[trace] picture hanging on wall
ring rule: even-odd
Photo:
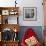
[[[29,20],[33,21],[37,20],[37,8],[35,7],[23,7],[23,19],[29,21]]]

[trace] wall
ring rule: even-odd
[[[44,1],[40,0],[34,0],[36,1],[32,0],[20,0],[22,1],[17,0],[17,2],[18,4],[16,5],[20,7],[20,11],[19,9],[20,13],[19,22],[20,26],[44,26],[44,21],[43,23],[44,18],[43,13],[43,9],[42,2]],[[23,7],[36,7],[37,9],[37,21],[24,21],[23,18]],[[5,7],[15,6],[15,5],[14,1],[16,0],[8,0],[10,1],[6,0],[0,0],[0,6],[2,7],[6,6]]]
[[[42,0],[37,0],[33,1],[35,0],[26,1],[26,0],[21,3],[22,8],[21,6],[21,10],[20,21],[21,19],[20,24],[22,26],[43,26],[44,22],[43,24],[43,11]],[[23,7],[36,7],[37,9],[37,21],[24,21],[23,18]],[[41,18],[41,16],[42,16],[42,17]]]

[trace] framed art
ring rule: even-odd
[[[2,10],[2,15],[9,15],[9,10]]]
[[[37,8],[35,7],[24,7],[23,10],[23,16],[24,20],[29,20],[27,21],[31,20],[32,21],[37,20]]]

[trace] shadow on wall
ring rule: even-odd
[[[20,43],[22,39],[25,32],[28,28],[32,28],[36,33],[38,38],[41,43],[43,42],[43,35],[42,37],[43,33],[42,35],[43,29],[42,31],[42,26],[21,26],[20,28],[19,35]]]

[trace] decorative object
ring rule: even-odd
[[[18,0],[15,0],[15,8],[17,3],[16,1]]]
[[[9,15],[9,10],[2,10],[2,15]]]
[[[12,15],[16,15],[17,13],[18,12],[14,10],[10,10],[9,14]]]
[[[37,8],[35,7],[24,7],[23,10],[24,20],[31,20],[32,21],[37,20]]]

